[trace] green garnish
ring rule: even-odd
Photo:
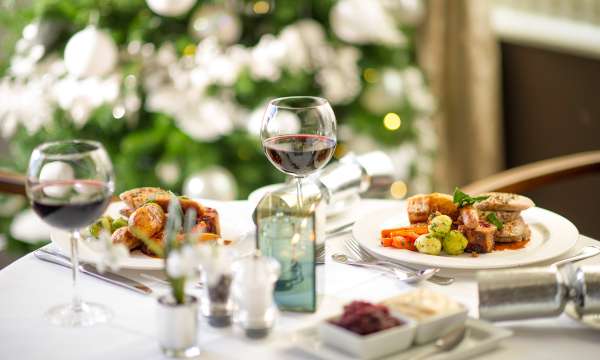
[[[496,214],[492,212],[485,217],[491,223],[496,226],[498,230],[502,230],[503,226],[503,222],[497,218]]]
[[[453,202],[459,207],[463,207],[468,205],[472,205],[476,203],[487,199],[489,196],[485,195],[481,196],[477,196],[473,197],[463,192],[457,187],[456,187],[454,191],[453,198]]]
[[[128,225],[128,221],[126,219],[122,218],[118,218],[114,220],[113,221],[111,225],[112,232],[113,232],[120,228]]]

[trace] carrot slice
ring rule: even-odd
[[[388,237],[389,238],[381,238],[381,245],[385,247],[391,247],[392,245],[392,238]]]
[[[414,232],[408,232],[402,236],[414,243],[419,236],[421,236],[418,233]]]
[[[418,224],[420,225],[415,225],[397,228],[385,229],[381,231],[381,236],[384,237],[402,236],[409,232],[413,232],[419,235],[426,234],[428,233],[428,228],[426,224]]]
[[[415,248],[414,244],[414,240],[412,241],[402,236],[396,236],[392,238],[392,246],[395,248],[401,249],[414,250]]]

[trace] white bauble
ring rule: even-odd
[[[184,195],[194,198],[211,199],[215,200],[230,201],[235,199],[237,194],[237,188],[235,179],[231,173],[225,168],[218,166],[213,166],[193,174],[188,177],[184,183],[183,190]]]
[[[234,44],[240,37],[242,28],[239,18],[234,14],[230,12],[222,6],[204,4],[193,14],[189,24],[189,31],[191,35],[200,40],[210,37],[215,37],[223,44]]]
[[[70,164],[60,161],[55,161],[44,164],[39,175],[39,182],[46,182],[55,181],[57,182],[74,179],[74,171]],[[72,187],[71,185],[54,185],[52,186],[45,186],[43,191],[47,196],[60,198],[65,196],[70,191]]]
[[[390,111],[397,110],[402,104],[403,98],[397,99],[393,97],[389,94],[381,83],[377,83],[367,88],[362,94],[360,100],[362,105],[370,112],[380,115],[382,115]]]
[[[334,33],[341,39],[349,43],[362,44],[373,43],[391,46],[403,46],[406,42],[406,38],[403,33],[399,30],[394,19],[383,6],[380,0],[371,1],[355,0],[339,0],[333,7],[330,13],[330,22]]]
[[[381,0],[385,9],[389,11],[400,24],[415,26],[421,23],[425,15],[425,6],[422,0]]]
[[[146,0],[148,7],[155,13],[162,16],[171,16],[173,17],[182,15],[189,11],[193,7],[197,0]]]
[[[385,68],[382,72],[382,83],[385,90],[389,97],[399,101],[404,97],[404,85],[403,74],[399,71],[393,68]]]
[[[39,243],[41,241],[46,241],[50,240],[50,235],[52,230],[51,226],[47,224],[39,218],[32,209],[27,209],[15,215],[10,227],[10,233],[13,238],[31,244]]]
[[[164,183],[168,185],[174,185],[179,179],[181,171],[177,163],[168,161],[166,162],[160,162],[155,168],[155,173],[160,180]]]
[[[405,100],[406,94],[405,83],[403,73],[393,68],[384,68],[381,72],[381,81],[369,86],[363,93],[361,99],[361,104],[371,112],[378,114],[383,114],[390,111],[395,111],[402,105]]]
[[[68,40],[64,53],[65,66],[68,72],[72,75],[77,77],[104,76],[113,70],[117,62],[118,54],[117,46],[109,34],[92,26],[88,26],[83,30],[78,32]]]

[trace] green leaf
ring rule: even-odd
[[[177,235],[182,228],[183,222],[183,213],[180,202],[176,195],[171,192],[169,192],[171,196],[169,203],[168,210],[168,217],[167,222],[165,226],[165,243],[167,258],[170,250],[178,247],[176,239]]]
[[[462,207],[475,204],[476,203],[487,199],[490,196],[479,196],[473,197],[463,192],[457,187],[456,187],[454,191],[453,197],[453,201],[459,208]]]
[[[169,281],[171,285],[171,291],[174,298],[178,304],[184,304],[185,302],[185,277],[183,277],[173,278],[169,277]]]
[[[497,217],[495,213],[491,212],[486,217],[487,220],[491,223],[496,226],[498,230],[502,230],[503,226],[503,222],[499,219]]]

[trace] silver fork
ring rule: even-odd
[[[392,267],[401,268],[411,271],[418,271],[418,269],[408,266],[388,261],[378,259],[373,256],[360,247],[353,237],[351,237],[346,240],[345,244],[347,249],[351,252],[354,257],[359,260],[364,262],[375,263],[381,265]],[[452,284],[455,280],[455,278],[435,275],[427,279],[429,281],[439,285],[447,285]]]
[[[344,235],[351,232],[350,226],[354,223],[349,223],[339,227],[326,232],[325,241],[332,238],[339,236]],[[325,264],[325,244],[322,246],[317,248],[316,251],[316,257],[315,255],[317,265],[321,265]]]
[[[319,265],[325,264],[325,244],[323,244],[323,245],[316,249],[316,254],[315,256],[316,260],[316,264]]]

